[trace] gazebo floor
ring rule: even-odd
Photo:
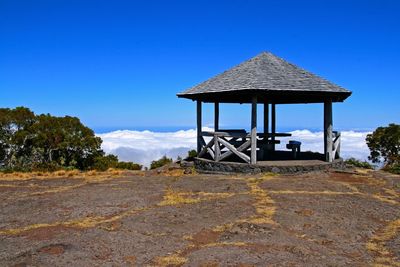
[[[317,152],[309,152],[311,151],[302,152],[298,153],[296,159],[294,159],[293,154],[291,151],[284,151],[279,150],[275,151],[267,151],[263,153],[262,154],[259,150],[258,161],[291,161],[302,160],[306,161],[313,160],[323,161],[324,163],[325,155]],[[235,158],[233,161],[237,161]]]
[[[330,163],[320,160],[275,160],[273,161],[269,160],[265,160],[263,161],[258,161],[256,164],[256,166],[273,166],[282,167],[301,166],[309,166],[326,165],[330,165]]]
[[[337,159],[332,162],[326,162],[321,159],[321,153],[304,152],[299,155],[298,159],[294,159],[289,152],[283,151],[275,151],[274,153],[275,157],[270,156],[268,160],[259,160],[254,165],[237,161],[237,159],[232,158],[227,161],[216,162],[209,159],[199,158],[195,158],[194,163],[195,167],[199,172],[216,173],[259,173],[263,172],[286,173],[286,174],[295,173],[327,170],[331,168],[341,169],[344,168],[344,163],[342,159]]]

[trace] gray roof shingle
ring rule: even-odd
[[[207,97],[208,101],[213,101],[213,96],[218,100],[227,97],[233,99],[235,94],[243,99],[243,96],[251,94],[257,94],[265,97],[274,96],[282,99],[277,102],[285,102],[283,98],[299,94],[311,96],[315,95],[324,96],[335,96],[332,101],[342,101],[349,96],[351,92],[320,77],[282,59],[268,52],[264,52],[218,75],[183,92],[178,94],[178,96],[195,100]],[[320,102],[319,101],[309,101],[311,102]],[[230,102],[238,102],[236,101],[227,101]],[[303,98],[300,102],[304,102]]]

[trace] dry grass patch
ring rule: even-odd
[[[130,266],[136,266],[136,257],[134,256],[128,256],[124,257],[124,259],[129,265]]]
[[[386,248],[385,244],[392,239],[397,235],[400,234],[400,219],[391,222],[383,229],[370,240],[366,245],[366,247],[368,250],[376,255],[374,266],[400,266],[400,261],[393,256],[393,253]]]
[[[203,246],[201,246],[206,248],[213,247],[223,247],[227,246],[240,247],[248,247],[249,245],[248,243],[242,242],[217,242],[215,243],[210,243]]]
[[[0,180],[15,181],[21,181],[33,179],[46,179],[69,178],[74,178],[97,177],[101,177],[110,176],[114,177],[121,176],[125,173],[125,171],[116,169],[111,169],[102,172],[94,170],[87,171],[73,170],[61,170],[53,172],[22,172],[4,173],[0,172]],[[128,171],[136,175],[143,176],[143,171]]]
[[[177,255],[171,255],[167,256],[161,257],[156,258],[155,262],[156,266],[164,267],[169,266],[180,266],[184,265],[187,261],[187,259],[183,257],[181,257]]]
[[[241,221],[258,224],[277,224],[273,219],[274,214],[275,216],[276,209],[274,200],[269,196],[266,190],[264,190],[260,187],[260,183],[264,181],[269,180],[275,177],[270,175],[266,175],[261,178],[257,178],[249,179],[247,183],[250,189],[250,194],[256,199],[253,205],[256,210],[257,215],[245,220]]]
[[[207,201],[219,199],[227,198],[231,197],[235,195],[235,193],[222,193],[200,192],[192,193],[194,192],[182,192],[174,191],[170,186],[165,192],[165,194],[162,201],[157,205],[162,206],[170,206],[188,204],[193,204],[198,203],[202,201]]]
[[[177,192],[173,190],[169,187],[166,191],[162,201],[157,205],[162,206],[169,206],[185,204],[191,204],[200,202],[200,199],[197,199],[191,198],[189,193],[185,192]]]
[[[9,229],[0,230],[0,235],[17,235],[43,228],[62,227],[79,228],[77,229],[92,228],[104,224],[111,224],[105,227],[107,230],[111,230],[115,229],[121,225],[113,224],[113,223],[122,219],[128,216],[134,215],[140,212],[145,211],[151,208],[138,208],[119,213],[111,216],[89,216],[84,218],[67,221],[47,223],[34,224],[19,228]]]

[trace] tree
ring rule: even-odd
[[[386,127],[378,127],[372,134],[368,134],[366,140],[368,146],[370,150],[370,154],[369,158],[372,162],[377,163],[382,162],[388,166],[395,164],[400,164],[400,125],[390,124]]]
[[[141,169],[142,166],[131,162],[118,162],[118,158],[113,155],[106,155],[101,148],[102,140],[89,128],[82,124],[78,118],[69,116],[61,117],[56,117],[49,114],[36,115],[27,108],[21,107],[13,109],[4,108],[0,109],[0,169],[27,171],[38,169],[45,170],[53,170],[61,168],[75,168],[83,170],[94,169],[92,168],[104,170],[110,168]]]
[[[11,165],[16,164],[17,159],[19,155],[25,153],[28,148],[29,150],[29,145],[26,144],[29,133],[29,128],[35,123],[36,119],[35,114],[27,108],[22,107],[18,107],[14,109],[2,108],[0,110],[0,165]]]
[[[94,158],[105,155],[100,148],[102,142],[100,138],[96,137],[93,131],[82,124],[78,118],[70,117],[56,117],[49,115],[36,115],[27,108],[19,107],[14,109],[0,108],[0,168],[19,170],[31,170],[37,168],[58,167],[72,167],[82,169],[89,168],[94,162]]]
[[[68,116],[64,117],[54,117],[48,114],[38,116],[37,123],[33,124],[29,131],[33,133],[31,139],[32,147],[43,149],[44,154],[43,163],[47,163],[54,162],[61,166],[67,166],[81,169],[85,169],[94,164],[95,157],[103,156],[104,153],[101,149],[102,140],[98,137],[96,137],[93,131],[82,124],[78,118]]]

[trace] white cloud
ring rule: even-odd
[[[137,131],[122,130],[98,135],[103,141],[102,147],[105,152],[115,154],[119,156],[120,160],[136,162],[148,166],[152,160],[158,159],[164,155],[175,159],[179,156],[185,157],[188,151],[196,147],[196,129],[190,130],[182,130],[174,132],[165,132]],[[361,160],[366,160],[369,154],[369,151],[364,139],[369,132],[342,131],[342,142],[341,153],[344,158],[354,157]],[[308,130],[297,130],[290,133],[293,135],[287,138],[278,138],[282,141],[278,148],[285,149],[285,145],[288,140],[297,140],[302,142],[302,151],[308,151],[323,152],[323,132],[312,132]],[[212,130],[209,127],[202,130]]]
[[[346,158],[353,157],[360,160],[368,160],[369,150],[365,142],[366,136],[369,132],[341,131],[341,157]],[[323,132],[312,132],[308,130],[298,130],[291,132],[292,136],[285,138],[280,138],[281,144],[277,147],[284,149],[286,144],[288,140],[297,140],[302,142],[302,150],[305,151],[323,152]]]
[[[196,148],[196,139],[197,131],[193,129],[191,130],[182,130],[174,132],[163,132],[137,131],[121,130],[103,134],[96,134],[103,139],[102,147],[105,152],[114,154],[118,156],[120,160],[127,161],[132,161],[141,164],[145,166],[149,166],[151,161],[166,155],[175,159],[179,156],[183,157],[186,156],[188,151]],[[213,130],[209,128],[205,128],[202,130]]]

